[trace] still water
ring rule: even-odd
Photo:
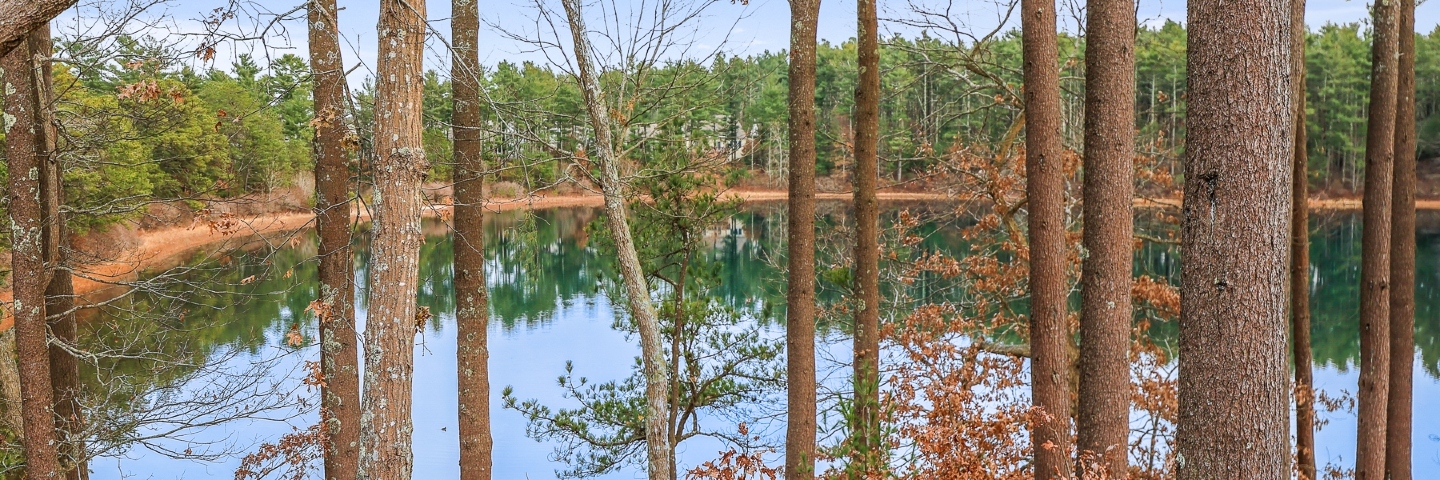
[[[275,240],[246,252],[197,255],[193,266],[162,275],[188,283],[156,282],[156,288],[115,302],[84,321],[81,336],[95,343],[88,348],[162,353],[169,363],[141,359],[107,360],[84,374],[90,390],[110,392],[102,402],[119,418],[147,418],[133,413],[159,405],[189,420],[178,425],[152,417],[135,435],[169,434],[126,449],[112,450],[91,464],[93,479],[233,477],[243,452],[315,423],[314,392],[302,384],[304,361],[317,358],[314,318],[304,310],[316,296],[313,236]],[[549,479],[565,467],[552,461],[553,446],[526,437],[526,423],[519,413],[501,408],[500,389],[511,385],[520,399],[536,398],[551,406],[571,406],[555,380],[572,361],[577,375],[601,381],[626,378],[639,351],[637,342],[613,328],[616,311],[603,287],[614,272],[609,258],[592,243],[586,228],[600,216],[592,207],[537,211],[531,219],[512,211],[487,218],[487,272],[491,295],[490,340],[495,479]],[[458,478],[458,458],[452,248],[443,223],[429,222],[429,239],[421,250],[419,302],[434,314],[417,340],[414,406],[415,479]],[[1359,341],[1356,325],[1361,231],[1357,214],[1312,214],[1312,307],[1316,386],[1335,396],[1356,389]],[[748,323],[773,338],[783,336],[783,281],[773,264],[783,261],[784,208],[764,204],[752,206],[712,233],[713,255],[721,263],[720,284],[708,294],[745,314]],[[1419,478],[1440,478],[1440,285],[1440,213],[1421,213],[1418,243],[1414,463]],[[1319,462],[1348,466],[1355,452],[1354,415],[1343,411],[1320,415],[1329,422],[1317,433]],[[1178,247],[1150,243],[1137,253],[1137,271],[1178,279]],[[702,436],[682,444],[678,462],[682,470],[714,457],[723,445]],[[926,248],[959,251],[962,245],[951,222],[929,224]],[[357,246],[358,314],[364,320],[366,244],[362,235]],[[231,399],[236,406],[224,411],[196,410],[188,400],[198,396]],[[847,342],[822,342],[821,358],[849,359]],[[623,479],[644,477],[634,466],[600,478]],[[202,422],[228,415],[248,418],[203,426]],[[783,426],[776,422],[762,433],[783,439]],[[1160,325],[1156,335],[1173,335],[1173,326]],[[279,391],[283,398],[246,394]],[[845,381],[840,374],[824,379],[828,383]],[[126,378],[123,389],[114,385],[113,378]],[[175,459],[171,456],[207,456],[217,458]],[[843,205],[828,209],[843,218]],[[279,404],[292,406],[272,410],[259,407]]]

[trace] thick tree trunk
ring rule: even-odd
[[[1182,263],[1177,446],[1179,480],[1287,478],[1291,475],[1288,420],[1289,386],[1286,356],[1286,288],[1294,118],[1290,73],[1290,0],[1197,0],[1189,3],[1188,65],[1189,107],[1182,230]]]
[[[1386,456],[1385,450],[1390,366],[1390,274],[1392,190],[1395,142],[1398,36],[1398,0],[1381,0],[1374,3],[1371,87],[1367,131],[1363,212],[1360,318],[1360,366],[1357,408],[1357,448],[1355,474],[1356,480],[1378,480],[1384,477]]]
[[[789,71],[789,198],[787,254],[788,265],[787,316],[786,322],[788,410],[786,446],[786,480],[808,480],[814,478],[816,441],[815,300],[815,164],[816,160],[815,109],[816,38],[820,0],[791,0],[791,41]]]
[[[1032,425],[1031,441],[1034,446],[1036,479],[1070,479],[1072,470],[1070,455],[1072,443],[1071,431],[1069,333],[1066,316],[1066,266],[1064,212],[1064,167],[1063,162],[1055,3],[1050,0],[1022,0],[1022,29],[1027,175],[1030,308],[1031,382],[1032,403],[1044,413]]]
[[[376,149],[373,233],[369,286],[369,308],[365,334],[364,389],[361,419],[360,478],[383,480],[410,478],[413,462],[411,421],[414,339],[418,327],[416,299],[419,249],[422,244],[420,183],[428,167],[421,142],[422,63],[425,33],[425,0],[383,0],[380,5],[379,42],[376,93]]]
[[[1390,344],[1389,393],[1387,413],[1386,478],[1393,480],[1410,480],[1412,476],[1412,430],[1415,300],[1416,213],[1415,208],[1416,186],[1415,65],[1414,0],[1399,0],[1397,104],[1395,109],[1393,202],[1392,225],[1393,232],[1390,263],[1391,286],[1390,297]]]
[[[345,121],[345,77],[339,44],[336,0],[311,0],[308,11],[310,60],[314,82],[313,98],[317,121],[314,141],[317,227],[319,235],[319,259],[318,272],[322,309],[318,312],[322,375],[325,381],[322,387],[322,408],[326,431],[324,466],[325,478],[331,480],[356,478],[359,465],[360,423],[359,364],[354,305],[354,280],[351,229],[352,208],[350,183],[349,154],[345,140],[350,134]]]
[[[483,177],[485,168],[482,157],[481,130],[482,125],[479,77],[481,73],[478,55],[479,8],[477,0],[452,0],[452,40],[453,129],[455,164],[454,233],[454,258],[457,334],[457,364],[459,399],[460,468],[462,480],[487,480],[491,478],[493,442],[490,429],[490,390],[488,372],[488,293],[484,268],[485,256],[483,229],[484,208]]]
[[[1081,453],[1097,454],[1109,478],[1128,478],[1127,465],[1131,385],[1129,351],[1132,317],[1133,199],[1135,78],[1134,73],[1135,3],[1131,0],[1090,0],[1087,5],[1086,90],[1084,125],[1083,244],[1089,255],[1083,262],[1080,336],[1077,447]],[[1080,461],[1082,471],[1090,462]]]
[[[611,132],[612,122],[591,56],[590,46],[579,0],[562,0],[572,34],[577,78],[591,126],[595,135],[595,149],[592,159],[602,172],[598,179],[603,197],[607,228],[613,237],[629,312],[636,322],[640,335],[644,374],[646,381],[645,395],[648,412],[645,423],[649,480],[672,480],[672,450],[668,426],[669,410],[667,386],[669,382],[659,322],[628,222],[628,210],[625,203],[625,185],[620,172],[619,160],[616,156]]]
[[[71,6],[75,4],[76,0],[2,0],[0,4],[0,58],[23,45],[29,33],[42,25],[48,25],[49,21]]]
[[[859,31],[857,44],[858,66],[858,80],[855,92],[854,141],[855,171],[853,196],[856,222],[856,238],[854,247],[856,288],[854,294],[860,303],[854,321],[854,418],[851,427],[851,440],[854,451],[855,470],[869,478],[883,471],[888,460],[884,455],[884,440],[880,426],[879,383],[879,309],[880,305],[879,278],[879,206],[877,201],[880,80],[878,45],[878,24],[876,0],[858,0],[857,5]]]
[[[1296,454],[1301,480],[1316,480],[1315,445],[1314,441],[1315,419],[1309,300],[1310,265],[1309,259],[1308,198],[1308,160],[1306,120],[1306,79],[1304,58],[1306,29],[1304,22],[1305,0],[1291,0],[1292,93],[1294,101],[1294,141],[1293,145],[1290,268],[1291,339],[1295,372]]]
[[[51,372],[45,306],[48,280],[45,269],[44,234],[45,230],[41,180],[45,160],[43,130],[37,110],[38,100],[35,57],[39,46],[32,35],[24,47],[12,49],[0,62],[4,72],[4,111],[15,120],[6,131],[6,153],[9,175],[9,207],[12,226],[12,274],[13,310],[22,402],[23,437],[21,442],[26,454],[26,479],[59,479],[65,476],[59,462],[58,441],[53,404]]]

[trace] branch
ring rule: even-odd
[[[7,0],[0,2],[0,57],[4,56],[23,42],[27,35],[36,28],[47,23],[76,2],[76,0]]]

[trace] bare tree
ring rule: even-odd
[[[1392,213],[1392,238],[1390,264],[1391,288],[1389,293],[1390,323],[1389,387],[1386,426],[1386,460],[1384,478],[1395,480],[1410,480],[1412,476],[1412,437],[1415,299],[1416,213],[1415,209],[1417,148],[1415,117],[1415,0],[1399,0],[1397,89],[1395,114]]]
[[[854,185],[855,233],[855,297],[859,302],[854,320],[854,418],[851,426],[852,470],[862,475],[875,474],[885,467],[887,460],[883,453],[884,438],[880,428],[879,381],[879,312],[881,299],[879,289],[879,207],[877,198],[880,85],[877,6],[875,0],[858,0],[857,8],[859,30],[857,34],[858,80],[855,92],[854,139],[855,171]]]
[[[1199,0],[1188,3],[1188,128],[1182,224],[1181,314],[1179,328],[1179,401],[1176,447],[1178,478],[1184,480],[1227,478],[1286,478],[1291,474],[1288,435],[1289,382],[1286,355],[1286,268],[1294,120],[1291,77],[1291,0],[1245,0],[1238,2]]]
[[[1292,59],[1291,63],[1292,93],[1294,100],[1294,140],[1293,145],[1290,268],[1291,341],[1293,345],[1293,360],[1295,372],[1296,446],[1297,467],[1303,479],[1315,480],[1317,472],[1315,458],[1315,413],[1309,298],[1310,266],[1309,253],[1308,178],[1308,161],[1306,107],[1305,39],[1307,32],[1304,22],[1305,0],[1291,0],[1290,22]]]
[[[816,445],[815,282],[815,197],[816,127],[815,110],[816,40],[820,0],[791,0],[791,26],[788,83],[789,197],[787,235],[787,298],[786,339],[788,404],[785,472],[787,480],[807,480],[814,477]]]
[[[1072,441],[1070,425],[1070,336],[1066,314],[1066,228],[1064,220],[1064,188],[1065,176],[1062,147],[1062,124],[1057,63],[1058,52],[1055,3],[1049,0],[1021,0],[1025,119],[1029,257],[1031,377],[1032,401],[1042,415],[1033,422],[1031,441],[1035,448],[1035,471],[1037,479],[1070,478],[1072,470],[1070,456]]]
[[[410,477],[413,467],[411,406],[414,359],[414,339],[418,323],[416,299],[419,248],[425,239],[421,226],[422,197],[419,187],[428,166],[421,142],[422,63],[426,30],[424,0],[385,0],[380,4],[379,37],[375,107],[375,138],[373,239],[371,245],[369,307],[365,335],[359,479],[393,479]]]

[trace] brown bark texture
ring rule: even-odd
[[[859,302],[854,321],[854,417],[850,432],[853,451],[852,470],[868,478],[884,469],[887,459],[884,454],[884,441],[880,427],[879,378],[879,309],[880,305],[879,278],[879,206],[877,201],[880,80],[878,45],[879,41],[876,0],[858,0],[857,7],[859,33],[857,42],[858,80],[855,92],[854,141],[855,164],[854,179],[854,204],[856,224],[856,239],[854,244],[856,289],[854,293]]]
[[[319,237],[319,256],[318,273],[322,308],[317,312],[321,350],[322,398],[325,426],[324,474],[326,479],[333,480],[356,478],[359,465],[360,423],[359,364],[354,305],[354,281],[351,227],[351,199],[349,157],[346,139],[350,134],[345,121],[345,79],[337,29],[337,8],[335,0],[311,0],[308,12],[310,61],[314,80],[313,98],[317,121],[314,144],[316,191],[316,214]]]
[[[1056,7],[1052,0],[1022,0],[1022,41],[1026,142],[1025,156],[1027,180],[1030,308],[1031,384],[1032,402],[1043,414],[1032,423],[1031,441],[1035,448],[1035,474],[1037,479],[1071,478],[1070,387],[1069,331],[1066,316],[1066,266],[1064,211],[1064,164],[1061,137],[1062,120],[1060,107]]]
[[[425,33],[425,4],[423,0],[383,0],[380,5],[379,40],[376,92],[376,146],[373,233],[364,352],[364,392],[361,417],[360,479],[384,480],[410,478],[413,465],[411,414],[414,360],[414,337],[424,321],[417,316],[418,251],[424,240],[421,225],[421,181],[428,167],[421,141],[422,64]]]
[[[1390,264],[1393,167],[1394,163],[1398,52],[1398,0],[1380,0],[1374,3],[1371,88],[1367,129],[1363,210],[1360,316],[1360,367],[1357,397],[1357,447],[1355,474],[1356,480],[1377,480],[1383,478],[1385,467],[1386,428],[1390,369]]]
[[[58,441],[53,404],[51,373],[45,304],[48,279],[46,274],[44,236],[45,230],[41,180],[45,164],[43,126],[37,110],[38,100],[35,57],[39,51],[35,42],[29,41],[22,47],[13,49],[0,60],[4,73],[4,110],[8,121],[13,121],[6,130],[6,156],[9,174],[8,196],[13,235],[12,268],[13,313],[21,395],[21,412],[23,427],[21,443],[26,455],[25,479],[59,479],[65,476],[59,462]]]
[[[1288,478],[1290,474],[1288,363],[1286,357],[1286,298],[1294,123],[1289,0],[1196,0],[1189,3],[1188,64],[1189,103],[1182,228],[1182,267],[1179,354],[1179,402],[1176,449],[1179,480]]]
[[[815,296],[815,171],[816,153],[815,84],[818,13],[821,0],[791,0],[791,41],[789,71],[789,116],[788,135],[789,145],[788,190],[787,261],[788,273],[786,335],[787,349],[787,383],[786,480],[808,480],[814,478],[816,445]]]
[[[1314,396],[1309,297],[1310,264],[1309,256],[1308,183],[1308,160],[1306,118],[1306,77],[1304,67],[1304,59],[1306,28],[1304,22],[1305,0],[1291,0],[1292,93],[1294,101],[1294,140],[1293,144],[1290,264],[1291,340],[1295,373],[1296,443],[1296,462],[1302,480],[1316,480],[1315,443],[1314,439],[1316,415],[1314,407]]]
[[[1085,114],[1084,118],[1083,245],[1089,255],[1083,260],[1080,334],[1077,448],[1084,455],[1097,455],[1095,459],[1076,462],[1083,470],[1086,465],[1102,464],[1107,478],[1126,478],[1131,386],[1130,381],[1129,349],[1132,320],[1133,193],[1134,145],[1134,69],[1135,7],[1133,0],[1090,0],[1087,4]],[[1101,476],[1101,472],[1082,472],[1092,478]]]
[[[619,268],[629,310],[639,330],[643,362],[642,369],[646,382],[645,396],[648,413],[645,423],[649,480],[672,480],[673,453],[668,425],[669,413],[668,374],[659,321],[628,222],[628,209],[625,203],[626,187],[620,172],[620,159],[616,157],[612,129],[613,125],[591,54],[591,49],[579,0],[562,0],[572,35],[577,77],[595,139],[596,151],[590,155],[602,173],[598,179],[604,201],[605,223],[615,243]]]
[[[31,32],[42,25],[48,25],[49,21],[71,6],[75,4],[77,0],[0,0],[0,57],[7,55],[13,50],[22,47]]]
[[[1415,208],[1417,147],[1415,117],[1415,0],[1399,0],[1397,101],[1395,113],[1393,182],[1392,189],[1392,239],[1390,265],[1391,285],[1390,296],[1390,354],[1385,478],[1392,480],[1408,480],[1412,479],[1412,437],[1415,301],[1416,212]]]
[[[483,177],[485,168],[482,156],[482,116],[479,77],[481,73],[477,46],[480,22],[478,0],[452,0],[452,36],[453,131],[455,160],[454,237],[454,258],[457,334],[457,360],[461,480],[487,480],[491,478],[493,441],[490,429],[490,391],[488,371],[488,294],[485,271]]]

